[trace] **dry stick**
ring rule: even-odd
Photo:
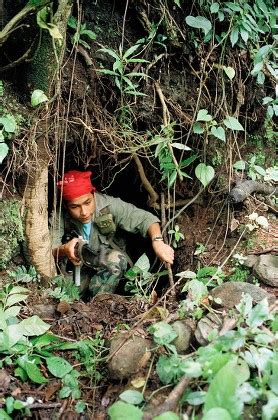
[[[183,376],[180,381],[174,388],[170,393],[164,403],[159,406],[160,407],[155,407],[155,409],[145,413],[143,416],[143,420],[151,420],[156,416],[158,416],[163,413],[176,410],[178,403],[186,388],[189,384],[191,379],[186,376]]]
[[[144,319],[148,317],[149,313],[151,313],[155,307],[156,308],[160,304],[173,289],[175,286],[179,284],[182,279],[179,279],[174,285],[174,286],[169,288],[159,300],[148,310],[144,313],[141,317],[132,327],[126,334],[126,336],[123,340],[121,344],[115,350],[111,355],[110,354],[106,360],[108,363],[123,346],[130,337],[134,331],[144,320]]]
[[[165,198],[164,193],[161,193],[161,220],[162,232],[163,238],[165,243],[168,243],[166,232],[165,229],[163,232],[163,229],[166,224],[165,204]],[[173,275],[172,269],[170,264],[168,262],[166,265],[168,273],[169,282],[172,289],[171,294],[172,297],[176,297],[175,285]]]

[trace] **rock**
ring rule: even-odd
[[[209,313],[198,322],[197,327],[195,333],[195,337],[197,341],[200,345],[207,345],[209,341],[208,338],[209,335],[213,330],[220,331],[220,330],[222,326],[222,318],[213,313]]]
[[[267,254],[259,255],[258,262],[254,265],[253,269],[254,275],[265,284],[276,287],[278,286],[278,255]]]
[[[172,324],[171,324],[173,329],[178,335],[178,337],[174,340],[172,344],[174,344],[178,353],[180,354],[184,354],[188,349],[189,348],[195,327],[194,322],[191,320],[184,320],[180,321],[176,321]]]
[[[243,265],[249,268],[251,268],[255,266],[258,262],[259,257],[258,256],[253,254],[248,254],[250,255],[247,255],[245,260],[244,261]]]
[[[4,369],[0,369],[0,395],[6,393],[9,387],[11,380],[11,378],[7,371]]]
[[[258,286],[251,284],[243,282],[226,282],[210,291],[210,295],[215,299],[221,299],[221,304],[217,305],[228,309],[232,308],[239,303],[242,297],[242,293],[249,294],[252,298],[254,303],[258,303],[266,297],[267,297],[269,304],[275,303],[275,296],[268,293]],[[215,302],[212,304],[215,306]]]
[[[56,308],[55,305],[49,304],[35,304],[37,305],[33,305],[32,309],[34,314],[37,315],[41,318],[54,318]]]
[[[108,364],[108,368],[112,379],[120,379],[128,378],[135,373],[146,364],[150,357],[151,357],[151,353],[147,350],[151,348],[151,341],[144,338],[140,336],[134,335],[125,341],[125,333],[121,333],[115,337],[111,340],[110,349],[109,355],[112,355],[119,347],[119,349],[112,357]],[[124,344],[121,347],[121,345],[124,341]]]

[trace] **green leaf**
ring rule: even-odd
[[[151,420],[179,420],[180,418],[177,414],[173,412],[168,411],[158,416],[153,417],[153,419]]]
[[[212,116],[209,114],[207,109],[200,109],[198,112],[196,121],[203,121],[208,122],[212,120]]]
[[[235,162],[233,166],[234,169],[239,170],[245,170],[246,168],[246,162],[244,160],[240,160],[236,162]]]
[[[13,325],[8,325],[8,326],[3,332],[3,344],[6,349],[9,349],[14,346],[17,342],[21,340],[24,336],[23,332],[20,326],[20,324],[11,324]]]
[[[5,131],[9,133],[13,133],[16,131],[17,125],[16,121],[13,115],[9,114],[6,115],[0,118],[0,125],[3,125]]]
[[[50,327],[50,325],[46,323],[42,320],[36,315],[33,316],[25,319],[19,324],[21,327],[23,331],[25,336],[29,336],[40,335],[44,334]]]
[[[257,80],[256,78],[257,83],[261,85],[264,84],[265,80],[265,74],[261,71],[260,71],[257,76]]]
[[[275,100],[271,97],[267,97],[269,96],[263,98],[263,103],[262,101],[263,105],[264,105],[274,101]]]
[[[5,310],[4,315],[5,313],[5,319],[7,319],[11,317],[17,317],[17,316],[19,313],[21,309],[21,306],[13,306]]]
[[[212,3],[210,7],[210,11],[212,14],[217,13],[218,13],[220,7],[219,3],[215,2],[216,3]]]
[[[225,142],[226,140],[225,129],[224,131],[223,127],[218,127],[212,126],[214,127],[211,127],[210,133],[221,140]]]
[[[163,345],[171,343],[177,336],[177,334],[174,330],[171,325],[167,324],[164,320],[154,324],[149,328],[149,331],[153,334],[154,340],[157,344]]]
[[[144,254],[139,257],[139,259],[135,262],[134,266],[138,268],[142,271],[144,272],[148,272],[150,268],[150,263],[149,259],[146,254]]]
[[[244,131],[244,129],[242,125],[241,125],[237,119],[237,118],[231,116],[227,116],[223,121],[226,127],[236,131]]]
[[[6,305],[4,306],[8,307],[12,306],[17,303],[23,301],[25,301],[28,297],[28,295],[20,294],[11,294],[13,295],[9,295],[6,301]]]
[[[17,359],[17,363],[20,367],[26,371],[26,373],[31,380],[35,383],[42,384],[48,382],[48,381],[42,374],[40,370],[35,363],[35,359],[31,360],[28,359],[28,356],[24,355],[25,356],[22,356]]]
[[[263,69],[263,65],[264,65],[263,61],[261,61],[256,64],[255,65],[251,72],[251,75],[254,76],[258,75],[259,72]]]
[[[202,298],[208,294],[208,291],[206,286],[200,281],[196,279],[193,279],[193,280],[186,282],[185,286],[183,287],[182,292],[186,291],[190,291],[190,295],[192,300],[197,302],[198,304],[202,299]]]
[[[47,22],[47,18],[49,14],[49,8],[47,7],[45,7],[41,9],[41,10],[37,12],[37,23],[40,28],[44,29],[48,29]]]
[[[108,415],[110,416],[110,420],[141,420],[143,417],[143,412],[138,408],[133,406],[133,405],[120,401],[117,402],[111,405],[108,410]]]
[[[187,150],[185,151],[191,150],[191,148],[181,143],[179,143],[173,142],[175,143],[171,143],[171,146],[178,149],[183,150]]]
[[[240,29],[240,34],[242,39],[245,43],[246,44],[249,38],[249,33],[245,30],[241,28]]]
[[[57,39],[59,40],[63,39],[63,37],[59,30],[58,26],[51,23],[48,23],[47,28],[50,34],[53,39]]]
[[[193,125],[193,132],[196,134],[202,134],[204,131],[204,129],[199,122],[195,122]]]
[[[53,376],[60,378],[62,378],[67,374],[72,371],[73,368],[69,362],[68,362],[63,358],[57,356],[53,356],[46,359],[47,368]]]
[[[18,377],[24,382],[26,382],[28,378],[26,371],[22,368],[21,367],[17,367],[14,371],[14,375],[17,377]]]
[[[226,74],[231,81],[235,76],[235,72],[234,68],[228,66],[227,68],[227,66],[223,66],[223,69]]]
[[[9,149],[9,148],[6,143],[0,142],[0,164],[2,164],[2,163],[7,155],[8,155]]]
[[[229,413],[225,408],[217,407],[209,410],[202,418],[202,420],[233,420],[233,419]]]
[[[189,392],[191,393],[187,394],[186,399],[185,401],[191,405],[195,406],[203,404],[205,400],[206,394],[206,392],[204,391],[195,391],[193,392]]]
[[[10,290],[9,295],[22,293],[24,294],[29,293],[29,289],[25,288],[27,287],[17,286],[15,286]]]
[[[203,30],[205,35],[207,35],[210,30],[211,30],[212,26],[211,22],[206,18],[202,16],[196,16],[198,17],[190,16],[190,15],[186,17],[186,23],[191,27]]]
[[[40,104],[48,101],[48,98],[42,90],[38,89],[37,89],[35,90],[34,90],[31,96],[31,105],[34,107],[38,106]]]
[[[239,36],[239,32],[237,28],[232,28],[230,35],[230,38],[232,46],[234,46],[238,41]]]
[[[91,31],[92,30],[84,29],[86,30],[82,30],[80,34],[80,35],[84,35],[88,36],[91,40],[96,40],[97,36],[95,32]]]
[[[121,61],[121,59],[119,55],[113,50],[106,48],[102,48],[97,51],[103,52],[111,56],[117,60]]]
[[[47,346],[52,343],[54,342],[57,343],[63,343],[62,345],[64,344],[59,337],[57,337],[51,333],[45,333],[45,334],[38,336],[40,337],[35,337],[30,340],[33,346],[37,348],[41,348]]]
[[[78,23],[75,17],[71,16],[70,16],[67,23],[69,27],[73,29],[77,29]]]
[[[12,420],[12,417],[9,416],[3,408],[0,408],[0,419],[3,420]]]
[[[119,73],[117,73],[114,71],[107,69],[97,69],[98,72],[109,75],[119,76]]]
[[[262,325],[269,317],[269,310],[267,298],[266,298],[261,301],[261,302],[254,306],[248,315],[246,322],[251,328],[255,328]]]
[[[119,398],[127,403],[131,404],[136,405],[140,404],[144,399],[144,398],[141,392],[134,390],[126,390],[119,395]]]
[[[136,51],[140,46],[140,44],[136,44],[132,46],[124,53],[123,58],[124,59],[126,59]]]
[[[236,358],[229,362],[221,369],[218,372],[213,379],[209,386],[204,406],[204,414],[207,414],[212,408],[222,408],[228,411],[232,419],[238,419],[242,412],[243,406],[242,402],[237,394],[237,390],[240,384],[246,381],[249,377],[249,370],[246,362],[239,364]]]
[[[195,174],[196,176],[200,181],[203,185],[205,187],[209,184],[214,177],[215,173],[214,168],[210,166],[205,165],[204,163],[200,163],[195,169]]]

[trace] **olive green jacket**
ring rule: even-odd
[[[138,233],[145,237],[146,237],[148,229],[152,223],[159,223],[159,219],[150,212],[140,209],[133,205],[122,200],[121,199],[99,193],[95,193],[95,201],[96,207],[92,224],[89,242],[90,247],[97,252],[102,244],[110,246],[111,240],[117,244],[120,248],[124,250],[125,244],[120,234],[120,230],[137,234]],[[52,245],[55,248],[61,244],[61,239],[65,232],[69,232],[71,230],[75,230],[78,234],[82,236],[82,223],[76,221],[70,218],[67,212],[66,214],[61,214],[61,217],[56,217],[52,224]],[[108,209],[108,213],[112,214],[114,223],[116,226],[116,232],[111,235],[105,235],[101,233],[99,228],[94,221],[101,215],[104,209]]]

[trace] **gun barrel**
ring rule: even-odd
[[[81,279],[80,274],[81,270],[81,266],[79,264],[78,266],[74,266],[73,273],[73,279],[74,281],[76,286],[80,286]]]

